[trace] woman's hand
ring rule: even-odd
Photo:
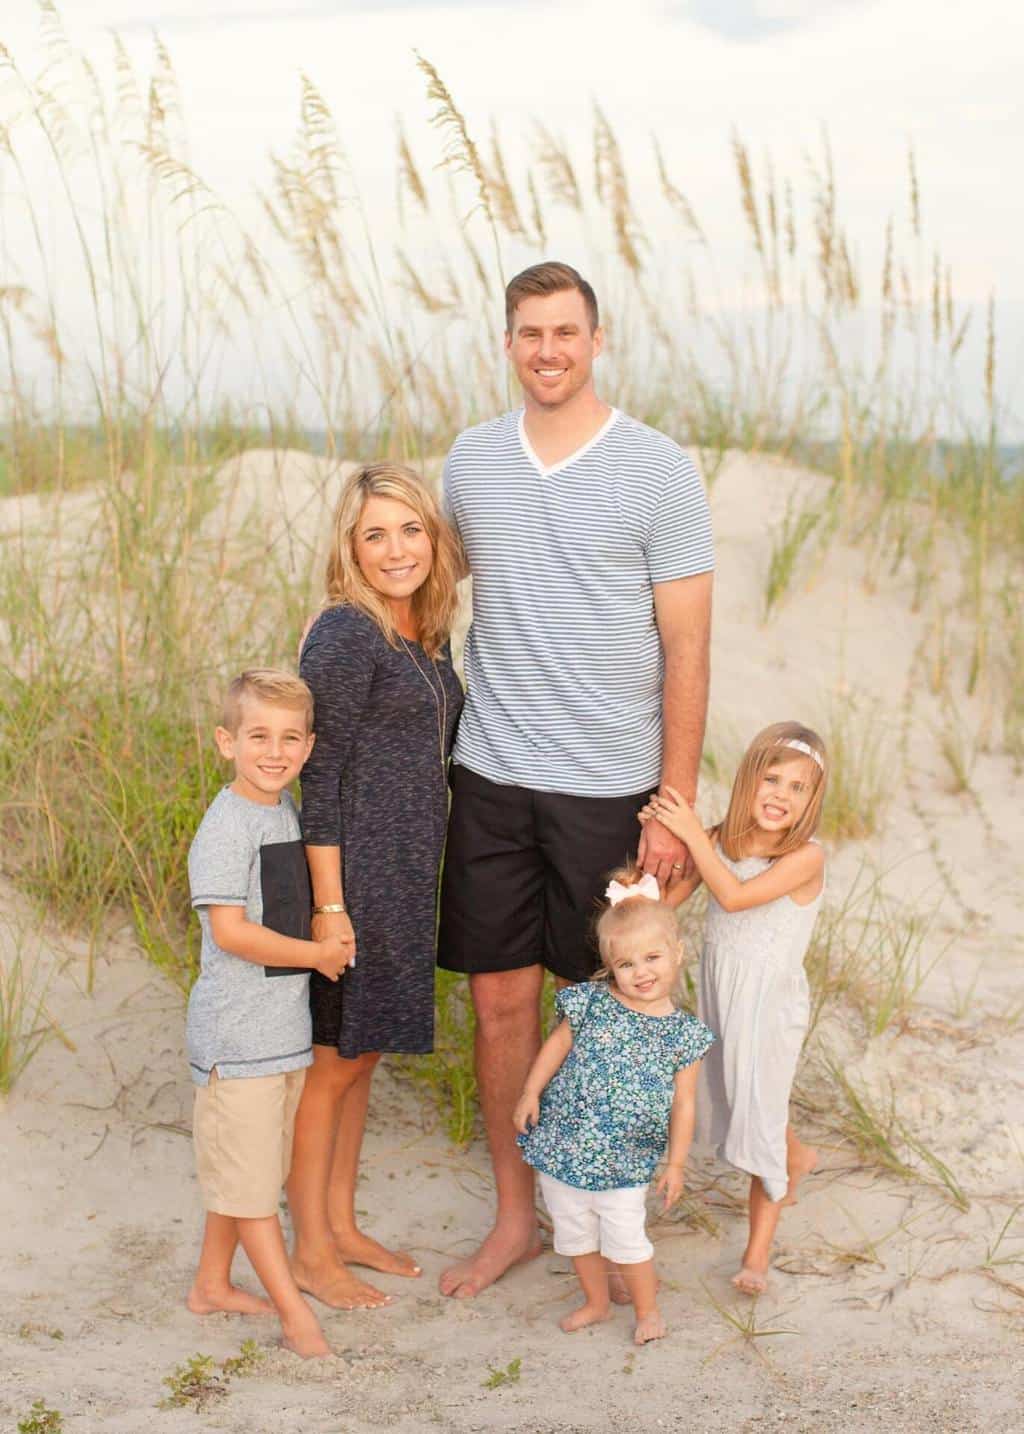
[[[677,1165],[667,1165],[656,1185],[656,1193],[663,1193],[663,1210],[666,1211],[678,1201],[685,1188],[684,1173],[684,1167]]]
[[[677,837],[684,842],[696,832],[702,830],[701,824],[693,809],[675,788],[667,785],[663,793],[654,793],[639,815],[640,822],[646,822],[652,820],[658,821]]]
[[[311,934],[314,942],[319,943],[326,941],[328,937],[335,937],[340,941],[343,958],[340,970],[355,964],[356,950],[356,942],[354,930],[347,912],[317,914],[312,917]]]
[[[539,1123],[539,1097],[525,1090],[514,1108],[513,1117],[513,1123],[517,1131],[522,1134],[528,1134],[530,1129]]]

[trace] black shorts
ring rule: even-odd
[[[607,798],[567,795],[493,783],[465,767],[451,765],[453,795],[442,883],[438,963],[444,969],[471,974],[518,969],[538,964],[572,983],[589,979],[599,961],[592,928],[609,872],[635,855],[640,833],[637,816],[649,793]]]

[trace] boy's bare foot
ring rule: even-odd
[[[391,1303],[391,1297],[375,1287],[360,1280],[339,1262],[309,1267],[293,1259],[291,1266],[293,1275],[300,1290],[332,1308],[347,1310],[382,1307]]]
[[[801,1155],[793,1161],[789,1173],[789,1180],[786,1194],[781,1202],[782,1206],[790,1206],[796,1204],[796,1191],[803,1178],[807,1175],[816,1167],[818,1160],[818,1150],[813,1147],[801,1145]]]
[[[767,1272],[758,1270],[744,1264],[740,1269],[731,1279],[731,1283],[739,1292],[752,1297],[757,1297],[765,1292],[768,1285]]]
[[[269,1315],[275,1313],[273,1305],[266,1299],[229,1285],[218,1288],[204,1287],[194,1284],[185,1301],[186,1306],[191,1313],[200,1316],[221,1312],[249,1315]]]
[[[422,1270],[409,1254],[403,1251],[392,1251],[373,1238],[356,1229],[348,1231],[334,1231],[334,1242],[340,1259],[347,1265],[356,1265],[373,1269],[385,1273],[411,1278],[421,1276]]]
[[[282,1342],[285,1348],[305,1359],[329,1356],[332,1352],[314,1315],[310,1310],[308,1319],[297,1320],[286,1325],[282,1324]]]
[[[542,1248],[539,1232],[532,1222],[527,1229],[496,1225],[475,1253],[443,1272],[439,1282],[439,1289],[442,1294],[456,1298],[470,1298],[478,1294],[505,1274],[510,1267],[528,1261],[540,1255]]]
[[[634,1342],[638,1345],[642,1345],[665,1336],[667,1329],[664,1319],[658,1310],[654,1309],[637,1321],[634,1332]]]
[[[559,1322],[560,1328],[567,1333],[575,1332],[590,1325],[607,1321],[612,1318],[612,1311],[608,1305],[594,1305],[588,1302],[561,1318]]]

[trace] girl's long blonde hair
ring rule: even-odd
[[[459,539],[441,512],[436,498],[424,479],[411,468],[395,463],[384,462],[366,465],[352,474],[344,483],[332,520],[332,541],[327,561],[325,607],[349,604],[375,620],[389,644],[398,648],[398,635],[388,601],[365,578],[355,558],[354,535],[367,499],[378,496],[403,503],[416,513],[431,543],[433,558],[430,572],[421,587],[412,595],[413,610],[419,631],[419,640],[430,657],[435,657],[449,637],[457,605],[456,585],[466,566]]]
[[[814,786],[808,805],[798,822],[786,833],[773,855],[780,856],[797,849],[810,839],[819,825],[828,775],[828,759],[824,743],[815,731],[797,722],[787,721],[770,725],[756,735],[742,758],[733,785],[728,808],[724,819],[717,829],[719,846],[730,859],[739,860],[746,854],[749,837],[755,829],[751,814],[754,797],[765,771],[771,766],[807,755],[791,744],[803,743],[821,758],[821,766],[811,758]]]

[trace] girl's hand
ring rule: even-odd
[[[667,1211],[678,1201],[685,1188],[684,1173],[684,1167],[675,1165],[668,1165],[656,1184],[656,1193],[664,1193],[662,1210]]]
[[[685,841],[696,830],[702,830],[700,822],[693,809],[675,788],[667,785],[663,793],[654,793],[639,815],[641,823],[653,819],[657,820],[681,840]]]
[[[319,943],[323,942],[330,936],[336,937],[340,940],[344,956],[342,968],[355,964],[356,950],[356,938],[348,912],[315,914],[311,923],[311,935],[314,942]]]
[[[513,1123],[516,1130],[522,1134],[528,1134],[531,1128],[539,1124],[539,1097],[528,1092],[524,1092],[515,1106],[513,1113]]]

